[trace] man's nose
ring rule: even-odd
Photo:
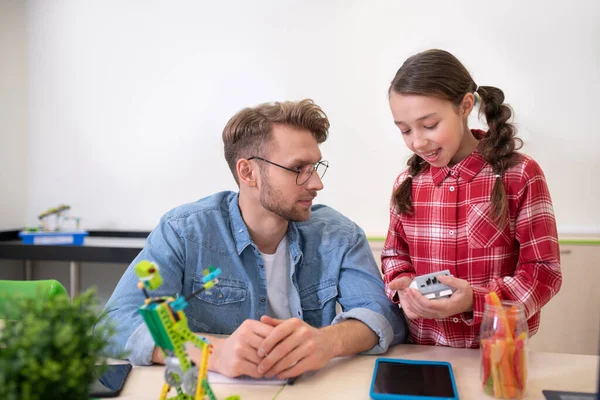
[[[324,185],[322,180],[318,173],[314,171],[306,183],[306,185],[307,189],[319,191],[323,189]]]

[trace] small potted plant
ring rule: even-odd
[[[0,400],[89,400],[89,387],[97,376],[98,369],[106,365],[101,353],[107,345],[114,330],[111,324],[98,324],[99,320],[105,317],[99,316],[97,296],[92,288],[71,300],[65,295],[56,296],[50,301],[45,301],[39,298],[16,298],[0,303],[2,307],[10,306],[12,315],[19,315],[18,319],[6,322],[0,332]]]

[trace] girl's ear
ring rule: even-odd
[[[464,96],[460,106],[459,107],[459,111],[461,115],[461,117],[466,118],[468,118],[474,107],[475,103],[475,98],[473,94],[474,93],[468,93],[464,95]]]

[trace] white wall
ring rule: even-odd
[[[26,10],[24,1],[10,0],[0,0],[0,230],[7,230],[21,228],[26,221],[27,131],[27,59]]]
[[[405,57],[432,46],[448,49],[466,64],[478,84],[500,86],[516,111],[516,121],[527,144],[525,150],[539,161],[547,175],[561,232],[600,233],[600,186],[594,172],[600,170],[600,139],[596,119],[600,90],[599,2],[595,0],[564,1],[554,5],[546,1],[504,1],[493,6],[488,2],[459,0],[450,2],[366,1],[169,1],[31,0],[29,19],[30,85],[27,224],[35,224],[39,211],[60,203],[70,203],[89,229],[152,229],[162,214],[172,207],[235,186],[222,155],[220,133],[228,118],[242,107],[266,101],[311,97],[326,110],[332,122],[331,137],[321,150],[331,164],[320,199],[351,217],[371,235],[384,235],[387,230],[389,197],[395,176],[400,172],[408,155],[389,113],[386,97],[389,82]]]

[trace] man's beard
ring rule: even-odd
[[[299,222],[306,221],[311,217],[310,209],[306,210],[294,208],[298,204],[295,202],[291,207],[287,208],[283,206],[283,196],[281,192],[271,186],[268,179],[263,179],[263,185],[260,191],[260,201],[263,208],[289,221]]]

